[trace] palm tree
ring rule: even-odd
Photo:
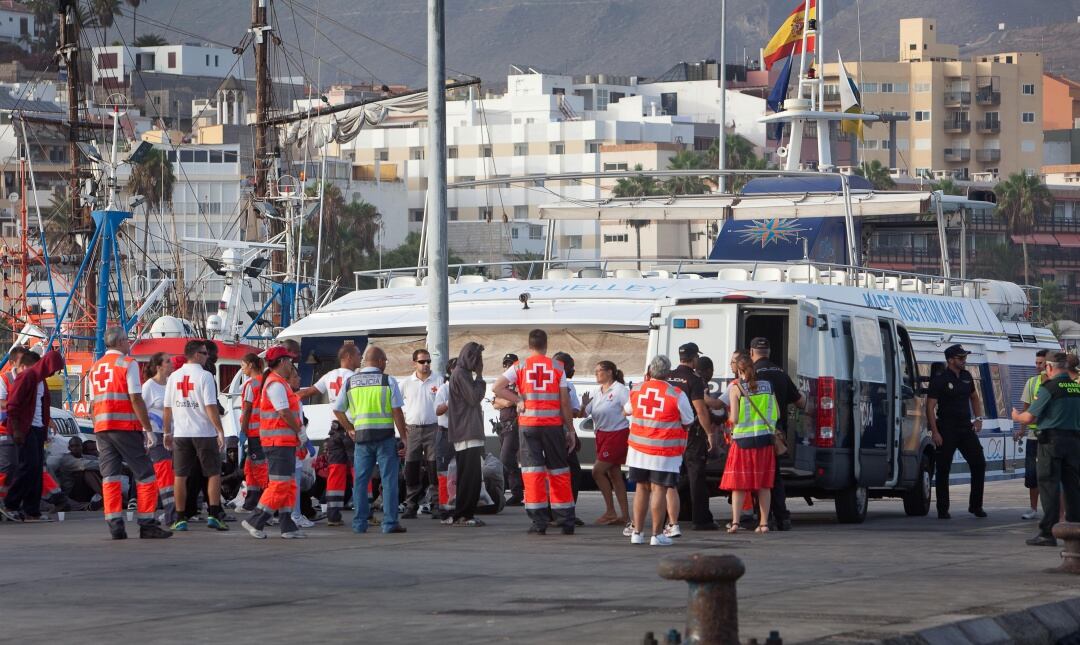
[[[868,163],[864,162],[854,171],[856,175],[866,178],[872,185],[875,190],[890,190],[895,188],[895,183],[889,173],[889,169],[876,159]]]
[[[153,47],[164,46],[170,44],[162,35],[150,33],[141,35],[134,39],[132,44],[136,47]]]
[[[674,195],[703,194],[707,192],[707,187],[704,180],[700,177],[688,176],[669,177],[665,184],[668,193]],[[682,150],[669,160],[668,170],[689,170],[704,169],[706,161],[700,154],[692,150]]]
[[[939,191],[946,195],[966,195],[966,189],[956,184],[954,180],[946,178],[936,182],[932,182],[930,185],[932,191]]]
[[[1041,214],[1053,212],[1053,196],[1044,184],[1036,176],[1030,176],[1023,172],[1017,172],[997,184],[994,189],[997,200],[996,213],[1005,219],[1010,235],[1020,235],[1024,261],[1024,283],[1030,285],[1029,272],[1029,264],[1026,237],[1035,227]]]
[[[340,190],[335,184],[325,183],[323,187],[323,252],[320,259],[328,269],[328,274],[340,278],[340,284],[352,284],[352,273],[365,267],[367,259],[377,254],[377,238],[382,225],[382,217],[376,206],[362,200],[346,203]],[[318,225],[305,226],[304,233],[305,242],[313,245],[318,243]],[[312,186],[306,191],[309,196],[318,196],[318,186]]]
[[[726,159],[725,168],[732,169],[739,169],[748,168],[756,157],[753,144],[743,136],[736,134],[727,134],[726,138],[725,155]],[[719,138],[712,142],[706,156],[709,168],[717,168],[719,157]]]
[[[132,14],[133,24],[132,37],[136,46],[158,46],[156,45],[138,45],[137,28],[137,10],[141,4],[141,0],[125,0],[126,3],[132,7]],[[162,41],[161,45],[167,44]]]
[[[634,177],[618,179],[616,184],[612,190],[612,196],[618,198],[643,197],[661,195],[666,194],[663,188],[655,178],[644,174]],[[636,164],[633,169],[635,171],[642,171],[644,167],[640,164]]]
[[[140,195],[144,198],[148,212],[160,212],[163,204],[171,204],[175,179],[172,164],[168,159],[166,151],[156,148],[148,153],[141,163],[137,164],[133,167],[127,188],[130,195]]]
[[[93,20],[93,25],[106,31],[113,26],[116,16],[122,15],[121,0],[89,0],[90,9],[89,14],[86,18]]]

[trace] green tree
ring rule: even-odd
[[[890,175],[889,169],[876,159],[868,163],[866,162],[861,163],[855,170],[855,174],[866,178],[872,185],[875,190],[890,190],[895,188],[895,183]]]
[[[89,0],[89,12],[82,17],[84,21],[83,26],[90,26],[99,28],[105,31],[112,27],[115,21],[115,17],[122,15],[121,0]]]
[[[124,0],[128,5],[132,7],[132,15],[133,25],[132,36],[135,46],[158,46],[156,45],[139,45],[138,42],[139,39],[137,35],[137,10],[141,4],[141,0]],[[162,41],[161,45],[167,44]]]
[[[754,152],[754,146],[748,139],[737,134],[727,134],[726,138],[725,155],[726,160],[725,167],[731,169],[740,169],[751,168],[750,164],[755,163],[757,158]],[[705,157],[709,168],[718,168],[719,154],[719,139],[715,139],[711,145]]]
[[[324,183],[323,188],[323,228],[321,261],[323,265],[322,273],[330,279],[339,278],[339,284],[351,286],[353,282],[352,274],[366,265],[368,259],[378,254],[377,238],[382,225],[382,216],[374,205],[363,201],[346,202],[339,188],[332,183]],[[313,245],[318,244],[318,210],[314,210],[311,221],[305,223],[304,230],[305,243]],[[312,186],[306,191],[309,196],[318,196],[319,186]],[[412,266],[417,261],[415,257],[402,266]]]
[[[618,179],[612,190],[612,196],[618,198],[646,197],[666,194],[662,186],[654,177],[643,174],[634,177]],[[642,164],[636,164],[633,169],[635,171],[643,171]]]
[[[1039,305],[1037,321],[1043,325],[1049,325],[1063,318],[1065,311],[1065,293],[1061,286],[1052,280],[1045,280],[1040,283],[1039,300]]]
[[[1044,184],[1036,177],[1030,176],[1023,172],[1017,172],[997,184],[994,189],[997,200],[996,213],[1005,220],[1008,231],[1012,235],[1026,236],[1034,230],[1040,216],[1051,213],[1053,208],[1053,196]],[[1022,237],[1022,241],[1024,284],[1030,284],[1030,269],[1026,238]]]
[[[145,204],[148,212],[161,212],[163,204],[172,204],[173,189],[175,181],[172,163],[168,160],[166,151],[154,147],[146,156],[141,163],[135,165],[132,169],[131,175],[127,185],[127,192],[131,195],[141,195],[145,200]]]
[[[147,33],[139,36],[133,40],[133,46],[138,47],[155,47],[169,45],[168,41],[160,34]]]
[[[668,178],[664,183],[667,193],[674,195],[680,195],[703,194],[707,192],[707,185],[701,176],[677,176]],[[692,150],[682,150],[669,160],[668,170],[696,170],[705,168],[706,160],[699,154]]]
[[[954,180],[946,178],[936,182],[931,182],[930,186],[932,191],[939,191],[946,195],[957,195],[959,196],[966,195],[966,189],[958,185]]]
[[[977,246],[975,250],[975,261],[972,266],[970,275],[976,278],[1016,282],[1023,272],[1023,261],[1022,257],[1014,253],[1009,245],[1000,244],[998,245]]]

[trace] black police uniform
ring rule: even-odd
[[[972,425],[971,395],[975,390],[974,380],[968,370],[961,370],[959,374],[948,368],[931,379],[928,391],[928,398],[937,400],[937,428],[943,439],[943,443],[938,449],[935,457],[936,467],[937,508],[939,515],[947,514],[949,509],[949,477],[955,452],[959,450],[967,463],[971,474],[971,489],[969,503],[969,512],[982,512],[986,462],[982,446]]]

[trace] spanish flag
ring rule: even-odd
[[[803,1],[785,20],[766,46],[764,50],[764,61],[765,69],[769,70],[776,62],[785,58],[802,53],[802,41],[806,18],[806,0]],[[816,0],[809,0],[810,5],[809,14],[810,19],[816,19]],[[808,52],[812,52],[814,48],[814,37],[810,35],[807,39]]]

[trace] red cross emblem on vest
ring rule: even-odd
[[[328,387],[331,392],[334,399],[337,399],[343,384],[343,379],[339,376],[334,380],[330,382]]]
[[[660,397],[660,393],[654,388],[647,388],[638,399],[638,405],[644,417],[650,419],[654,419],[663,406],[663,401]]]
[[[189,375],[184,375],[183,379],[177,383],[177,389],[182,395],[186,399],[195,386],[191,381]]]
[[[111,382],[113,377],[113,370],[107,363],[101,363],[91,376],[91,379],[99,393],[104,393]]]
[[[544,390],[549,385],[555,381],[556,373],[550,369],[543,363],[536,363],[531,370],[526,373],[526,379],[533,387],[539,390]]]

